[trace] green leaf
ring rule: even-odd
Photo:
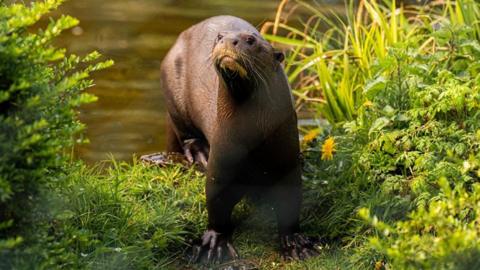
[[[380,91],[385,89],[387,81],[383,76],[380,76],[369,82],[365,85],[363,92],[366,97],[371,100],[372,100],[377,96]]]

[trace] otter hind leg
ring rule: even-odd
[[[300,233],[299,222],[302,197],[301,183],[296,179],[300,179],[300,171],[298,167],[289,173],[273,187],[273,202],[275,211],[277,216],[277,220],[280,239],[281,254],[284,260],[302,260],[319,255],[319,250],[317,245],[318,241]]]
[[[186,139],[182,140],[181,137],[186,136],[182,132],[179,133],[170,115],[167,113],[166,122],[166,148],[167,152],[172,153],[178,153],[183,154],[188,161],[193,164],[198,164],[202,169],[206,169],[208,161],[209,150],[209,146],[207,142],[203,139],[197,138]]]
[[[172,152],[179,153],[183,154],[184,151],[176,133],[173,121],[172,121],[171,117],[167,112],[166,121],[165,131],[166,135],[166,148],[167,152]]]
[[[208,145],[204,140],[200,139],[188,139],[183,142],[183,152],[188,161],[193,164],[197,164],[201,166],[204,170],[207,168],[209,151],[209,147]]]

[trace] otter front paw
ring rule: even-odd
[[[207,230],[202,237],[196,244],[194,243],[192,247],[192,252],[191,263],[205,263],[209,264],[216,263],[221,263],[226,261],[239,259],[239,256],[231,241],[231,237],[225,234],[219,233],[213,230]]]
[[[184,155],[186,158],[191,164],[195,165],[195,164],[199,166],[201,170],[206,170],[208,162],[208,156],[209,148],[205,143],[198,139],[187,139],[189,140],[185,140],[183,145]]]
[[[318,248],[313,240],[299,233],[292,234],[286,235],[280,237],[281,252],[284,260],[302,260],[319,255]]]

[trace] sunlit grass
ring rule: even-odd
[[[83,165],[74,165],[58,191],[59,199],[64,204],[59,207],[52,237],[48,243],[55,243],[49,252],[59,254],[50,266],[61,264],[69,268],[76,268],[80,267],[112,269],[156,268],[165,269],[175,269],[187,267],[188,241],[199,237],[206,228],[207,223],[204,189],[204,175],[191,168],[186,168],[180,165],[174,165],[163,168],[141,164],[134,159],[133,164],[112,160],[90,168]],[[279,254],[279,247],[274,211],[266,204],[254,204],[246,200],[237,205],[234,212],[234,221],[237,226],[234,236],[234,242],[242,257],[242,262],[264,269],[331,269],[345,265],[346,254],[338,247],[325,246],[321,256],[306,262],[284,262]]]
[[[411,48],[421,53],[429,53],[441,49],[428,35],[436,30],[437,24],[452,24],[452,26],[470,26],[479,36],[480,30],[480,11],[473,0],[447,1],[435,1],[425,6],[414,6],[396,5],[394,1],[367,0],[361,1],[356,6],[352,0],[345,7],[345,17],[329,12],[306,1],[297,0],[291,1],[295,8],[309,12],[311,16],[300,28],[289,25],[288,17],[290,10],[286,8],[288,1],[283,1],[278,10],[275,21],[266,23],[262,30],[265,37],[272,42],[289,50],[285,68],[297,99],[297,110],[306,106],[317,111],[332,124],[339,123],[355,119],[359,107],[366,102],[365,87],[374,72],[371,66],[385,58],[391,48],[407,44]],[[320,32],[320,25],[328,25],[328,30]]]
[[[160,168],[139,163],[135,160],[133,164],[113,160],[91,168],[81,164],[70,168],[70,173],[57,192],[63,199],[65,204],[57,222],[54,238],[59,240],[72,239],[62,257],[69,258],[65,264],[74,268],[87,265],[92,268],[121,269],[148,268],[153,266],[165,267],[180,257],[187,246],[187,240],[198,236],[206,227],[206,213],[203,175],[193,169],[187,169],[180,165]]]

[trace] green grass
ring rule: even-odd
[[[14,250],[5,252],[1,256],[0,268],[10,268],[27,269],[33,268],[100,269],[175,269],[187,267],[203,269],[201,265],[188,265],[186,257],[188,253],[188,241],[200,236],[206,228],[206,214],[204,188],[204,175],[192,169],[177,165],[162,168],[141,164],[134,160],[133,164],[113,161],[102,163],[92,168],[77,163],[68,168],[68,173],[53,186],[54,193],[49,192],[47,197],[42,203],[46,217],[30,242],[27,238],[21,246]],[[242,257],[242,262],[264,269],[348,269],[347,252],[335,244],[324,245],[320,256],[305,262],[283,262],[279,255],[274,212],[266,205],[255,205],[244,200],[235,209],[234,218],[237,228],[234,237],[234,242]]]
[[[368,80],[374,76],[376,62],[385,60],[391,49],[408,45],[409,49],[417,53],[428,53],[445,49],[428,35],[436,31],[435,26],[446,25],[469,26],[480,38],[479,7],[474,0],[442,1],[434,1],[426,6],[396,5],[397,1],[383,0],[347,1],[344,15],[328,12],[310,1],[292,0],[292,4],[311,16],[300,27],[294,27],[295,21],[289,22],[290,10],[283,4],[279,6],[275,21],[266,23],[261,31],[269,41],[288,50],[285,68],[296,98],[296,108],[306,108],[314,111],[321,117],[327,119],[333,126],[356,119],[361,105],[373,98],[372,92],[383,86],[383,81],[372,82]],[[319,30],[323,26],[328,26],[326,31]]]
[[[272,233],[277,229],[271,223],[268,227],[264,225],[258,226],[258,220],[254,218],[250,218],[238,228],[238,232],[236,234],[235,243],[240,252],[245,260],[252,262],[261,269],[320,269],[347,269],[351,268],[349,262],[347,250],[343,250],[340,246],[336,245],[332,246],[326,245],[322,245],[322,249],[319,256],[305,261],[288,262],[284,262],[281,258],[278,252],[277,235]]]
[[[119,265],[111,265],[112,269],[120,266],[127,267],[149,267],[153,265],[166,265],[178,254],[183,250],[185,239],[190,236],[199,234],[205,226],[206,217],[203,188],[203,176],[196,171],[176,166],[165,169],[145,166],[141,164],[129,164],[112,162],[104,173],[101,168],[86,169],[83,165],[74,173],[69,175],[67,188],[63,185],[58,192],[63,193],[71,211],[71,217],[66,222],[66,229],[81,232],[85,239],[79,240],[73,252],[80,255],[80,265],[86,264],[96,268],[104,261],[110,263],[112,255]]]
[[[59,213],[58,237],[57,241],[63,241],[66,235],[76,239],[66,247],[74,256],[71,266],[78,267],[114,269],[168,267],[174,268],[185,264],[186,241],[200,236],[206,226],[206,213],[204,191],[204,175],[190,168],[185,168],[179,165],[163,168],[136,163],[132,164],[111,162],[95,168],[90,168],[80,165],[70,173],[58,191],[67,202],[65,209]],[[345,254],[338,248],[327,249],[320,257],[308,262],[283,263],[279,255],[274,214],[266,205],[255,206],[245,201],[237,205],[234,215],[235,222],[238,226],[234,236],[236,245],[244,260],[263,269],[322,269],[332,269],[343,264]]]
[[[55,191],[47,195],[55,198],[45,198],[53,208],[44,211],[52,216],[45,222],[32,242],[26,241],[20,250],[3,253],[0,265],[16,264],[27,255],[31,254],[38,259],[31,259],[32,265],[23,265],[27,268],[37,266],[42,262],[42,267],[123,269],[161,267],[168,265],[186,248],[185,240],[201,233],[205,229],[206,215],[204,193],[203,176],[192,169],[186,169],[179,165],[163,169],[136,164],[118,163],[113,161],[90,168],[80,164],[67,167],[68,173],[51,188]],[[47,235],[41,234],[42,230],[48,231]]]

